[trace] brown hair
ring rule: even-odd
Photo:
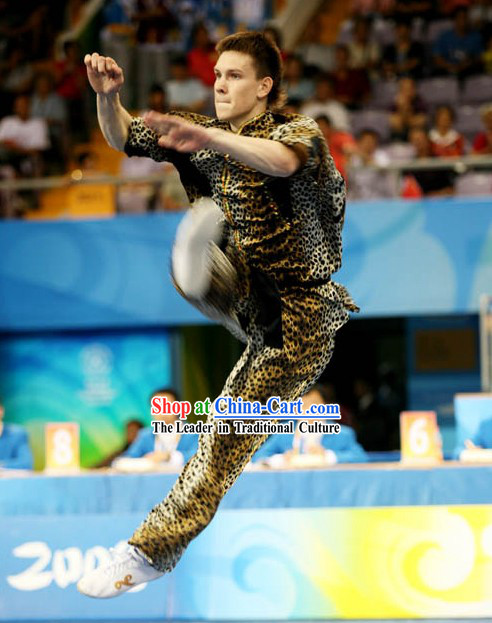
[[[281,85],[283,70],[281,54],[277,46],[267,37],[263,33],[257,32],[241,32],[227,36],[216,44],[216,51],[220,54],[227,51],[234,51],[248,55],[252,58],[256,70],[257,78],[271,77],[273,81],[272,87],[267,97],[267,101],[268,107],[276,109],[282,107],[285,101],[286,97]]]

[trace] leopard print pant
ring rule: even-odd
[[[244,274],[232,284],[230,265],[225,256],[214,260],[212,286],[206,301],[192,301],[197,307],[217,320],[221,315],[225,325],[231,330],[231,312],[234,317],[232,323],[238,330],[233,332],[239,337],[245,335],[247,341],[245,350],[226,381],[222,394],[249,400],[259,400],[263,403],[271,396],[279,396],[285,400],[295,400],[302,396],[317,380],[330,360],[333,350],[335,333],[348,319],[347,293],[341,285],[331,282],[315,287],[294,287],[281,289],[278,294],[278,307],[277,330],[272,330],[271,317],[267,330],[261,310],[270,312],[272,300],[265,302],[262,292],[252,279],[245,289]],[[128,542],[139,548],[156,569],[167,573],[174,568],[187,546],[212,520],[223,497],[239,476],[255,452],[269,436],[236,434],[231,424],[231,434],[201,434],[197,453],[189,460],[167,497],[153,509]],[[224,290],[233,291],[248,291],[248,296],[238,300],[234,310],[224,310]],[[213,423],[213,414],[209,414],[208,421]],[[242,329],[236,324],[240,317]]]

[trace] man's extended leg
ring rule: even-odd
[[[129,541],[145,554],[155,568],[164,571],[172,570],[187,546],[211,521],[223,496],[241,473],[251,457],[266,439],[268,435],[236,435],[231,426],[231,432],[227,435],[216,433],[201,435],[198,452],[190,460],[165,500],[154,508]],[[249,400],[265,401],[268,397],[277,395],[286,400],[294,400],[302,396],[319,377],[330,359],[333,349],[335,331],[347,321],[347,312],[339,305],[314,292],[299,298],[295,295],[283,297],[283,347],[264,346],[262,328],[253,336],[241,358],[225,384],[222,394]],[[307,310],[311,311],[308,326],[305,320]],[[214,421],[211,413],[209,420]]]
[[[265,400],[274,394],[286,400],[294,400],[302,396],[317,379],[326,366],[332,354],[335,331],[346,322],[348,316],[333,285],[327,284],[317,289],[298,289],[294,293],[282,295],[280,342],[274,346],[266,344],[265,326],[256,323],[261,307],[260,302],[253,296],[242,311],[249,319],[247,347],[229,377],[223,390],[223,395],[240,396],[245,400]],[[187,463],[167,497],[153,509],[129,541],[130,563],[135,555],[145,557],[147,569],[135,569],[136,576],[141,571],[140,582],[156,578],[163,572],[172,570],[187,546],[211,521],[223,496],[267,437],[259,435],[237,435],[232,431],[227,435],[215,433],[201,435],[197,454]],[[87,576],[79,590],[92,596],[111,597],[128,590],[133,584],[120,582],[125,566],[118,563]],[[213,421],[213,413],[208,418]]]

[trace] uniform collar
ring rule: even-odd
[[[267,124],[272,122],[273,118],[272,114],[270,110],[266,110],[252,118],[247,120],[241,124],[236,134],[243,134],[244,130],[251,129],[257,129],[257,127],[262,125]]]

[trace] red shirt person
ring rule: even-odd
[[[429,133],[431,155],[437,157],[450,157],[459,156],[464,154],[464,137],[452,127],[454,122],[454,112],[452,108],[443,104],[436,109],[434,117],[434,126]]]
[[[206,27],[202,24],[196,24],[192,37],[193,42],[193,46],[187,57],[189,70],[191,75],[199,79],[205,86],[210,87],[214,86],[215,78],[214,69],[217,58],[217,54],[214,45],[211,41]]]
[[[316,118],[316,121],[322,132],[328,145],[332,157],[336,167],[346,180],[346,169],[349,158],[357,150],[357,145],[355,140],[351,134],[347,132],[336,130],[331,121],[325,114]]]

